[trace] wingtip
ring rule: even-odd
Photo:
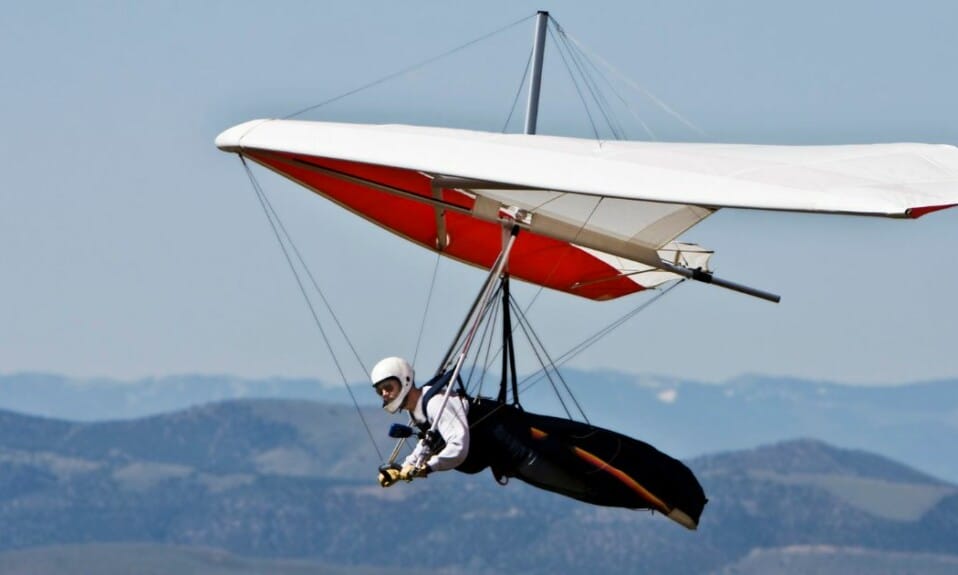
[[[227,152],[239,152],[242,148],[242,138],[256,127],[265,122],[270,120],[259,119],[242,123],[227,129],[220,133],[215,139],[215,145],[221,150]]]
[[[906,214],[908,218],[916,219],[926,214],[958,206],[958,204],[947,204],[943,205],[917,207],[907,209]]]

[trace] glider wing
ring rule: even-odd
[[[483,268],[491,266],[502,246],[501,221],[514,221],[527,229],[512,256],[509,273],[527,281],[596,300],[610,299],[659,285],[678,276],[661,269],[663,263],[707,271],[711,252],[696,245],[675,241],[682,233],[722,207],[915,218],[938,209],[958,205],[958,150],[954,146],[905,143],[843,146],[772,146],[601,141],[537,135],[499,134],[440,128],[393,125],[362,125],[280,120],[255,120],[228,129],[215,140],[221,149],[242,154],[373,222],[428,249]]]

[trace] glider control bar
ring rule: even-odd
[[[284,163],[289,163],[346,182],[359,185],[435,207],[465,214],[478,219],[500,224],[507,222],[521,226],[536,234],[625,258],[693,280],[714,285],[776,303],[781,299],[779,295],[768,292],[716,277],[710,272],[672,264],[662,259],[654,247],[615,239],[555,218],[506,205],[481,195],[476,195],[474,207],[470,208],[435,197],[426,196],[314,164],[298,158],[290,158],[267,151],[256,150],[261,154]],[[439,176],[432,185],[444,187],[450,184],[477,184],[476,180]],[[512,185],[481,182],[482,187],[510,189]]]

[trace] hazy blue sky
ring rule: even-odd
[[[124,378],[192,372],[337,378],[236,157],[216,151],[212,139],[223,129],[248,119],[284,115],[374,80],[546,8],[573,37],[702,128],[708,141],[792,144],[826,144],[901,141],[958,143],[956,2],[704,1],[695,2],[142,2],[10,3],[0,21],[2,148],[0,155],[0,373],[34,370]],[[703,285],[683,285],[573,364],[716,381],[751,371],[859,383],[884,383],[958,376],[958,256],[958,209],[911,221],[722,211],[683,237],[717,250],[713,264],[720,276],[783,294],[777,306]],[[435,258],[260,170],[260,178],[341,315],[367,365],[386,353],[412,355]],[[416,123],[502,130],[533,36],[529,20],[462,53],[309,114],[310,119]],[[644,298],[600,304],[548,293],[533,308],[533,319],[556,354]],[[438,361],[482,274],[445,261],[420,358],[427,371]],[[550,44],[539,132],[591,136],[588,123]],[[660,140],[704,139],[632,93],[626,91]],[[629,136],[647,138],[633,121]],[[362,377],[358,368],[347,362],[350,378]]]

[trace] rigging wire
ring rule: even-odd
[[[552,365],[554,372],[560,381],[586,423],[590,423],[584,411],[555,365],[538,336],[532,328],[528,321],[518,308],[515,300],[511,298],[511,302],[518,312],[519,325],[530,344],[532,350],[547,376],[560,403],[566,413],[567,417],[571,420],[572,416],[559,390],[551,376],[548,375],[548,370],[547,363],[543,361],[542,355],[548,360],[548,365]]]
[[[581,48],[569,38],[565,30],[560,27],[563,39],[567,42],[568,46],[577,54],[579,59],[585,64],[587,68],[591,68],[595,73],[605,84],[609,90],[639,124],[653,142],[659,139],[653,130],[634,108],[632,104],[624,97],[620,93],[612,82],[597,66]],[[598,93],[602,94],[597,85]]]
[[[556,31],[553,37],[557,45],[560,46],[560,56],[564,47],[567,52],[570,60],[582,82],[613,135],[613,139],[618,140],[623,139],[623,135],[616,128],[617,122],[613,122],[610,116],[612,110],[607,110],[607,103],[604,104],[604,97],[597,93],[596,88],[591,78],[582,67],[562,35],[562,27],[555,23]],[[575,74],[563,55],[563,61],[567,66],[570,76],[574,77]]]
[[[566,33],[569,39],[592,60],[598,61],[604,67],[621,80],[625,84],[644,96],[665,112],[683,124],[687,127],[705,138],[709,138],[708,134],[668,105],[654,94],[640,85],[599,56],[587,48],[573,36]]]
[[[558,366],[567,362],[625,323],[633,317],[661,299],[679,285],[685,282],[685,277],[677,280],[671,285],[662,290],[649,300],[643,302],[627,313],[594,333],[556,358],[554,365]],[[529,389],[544,377],[544,369],[540,369],[524,378],[520,383],[523,391]]]
[[[477,366],[482,365],[479,382],[474,395],[481,395],[482,389],[488,369],[489,353],[492,347],[492,340],[491,335],[494,331],[497,323],[498,315],[498,309],[501,304],[500,298],[496,298],[493,303],[489,314],[485,320],[485,324],[479,344],[476,349],[476,353],[466,384],[466,388],[468,393],[472,382],[472,378]],[[479,364],[479,357],[483,349],[486,349],[485,360],[483,364]]]
[[[312,286],[317,293],[348,347],[364,373],[368,373],[368,370],[329,301],[315,278],[306,262],[278,214],[273,207],[267,196],[263,192],[262,199],[272,215],[272,220],[276,222],[279,228],[282,232],[286,242],[293,251],[301,267],[304,271],[309,279]]]
[[[518,307],[518,303],[514,301],[514,306],[519,315],[520,325],[525,325],[524,330],[528,330],[526,336],[533,348],[537,345],[549,362],[543,363],[537,352],[537,358],[547,374],[550,366],[586,423],[591,423],[580,404],[552,358],[529,320]],[[553,387],[555,388],[554,382],[552,382]],[[535,344],[532,343],[534,337]],[[530,333],[532,338],[528,337]]]
[[[570,77],[577,93],[584,107],[596,140],[601,140],[599,133],[586,100],[575,77],[572,73],[565,56],[562,50],[557,50],[566,68],[570,73]],[[551,27],[548,27],[548,32],[558,47],[560,44],[556,39]],[[550,17],[550,21],[553,21]]]
[[[379,459],[383,461],[383,455],[364,416],[325,330],[322,325],[315,308],[280,232],[280,228],[298,257],[299,253],[278,217],[277,213],[273,209],[259,183],[242,154],[238,154],[251,183],[257,198],[275,236],[307,306],[335,365],[341,377],[354,406],[366,431]],[[300,257],[300,262],[311,279],[314,278]],[[320,291],[323,302],[328,306],[328,302]],[[347,343],[352,346],[347,337]],[[317,291],[319,286],[315,284]],[[345,331],[342,336],[346,337]]]
[[[501,27],[440,54],[399,70],[319,103],[307,107],[283,117],[282,119],[290,119],[362,91],[421,68],[436,61],[440,60],[473,45],[500,33],[536,16],[533,14]]]
[[[572,61],[576,63],[587,85],[593,93],[599,107],[609,124],[610,129],[618,140],[628,140],[628,134],[623,124],[614,112],[605,93],[601,88],[595,76],[604,79],[601,74],[594,74],[590,72],[590,64],[581,51],[576,50],[564,35],[564,30],[560,35],[571,55]]]
[[[577,230],[575,235],[569,243],[574,244],[591,220],[606,197],[600,196],[581,225]],[[571,253],[567,250],[563,256],[557,259],[547,277],[546,281],[549,281],[557,271],[563,260]],[[527,314],[532,306],[544,290],[544,286],[541,285],[523,311]]]
[[[507,131],[509,123],[514,113],[522,91],[522,89],[527,79],[533,56],[533,52],[531,49],[526,63],[522,78],[518,86],[513,102],[506,120],[501,131],[504,133]]]
[[[437,251],[436,260],[433,269],[432,277],[426,299],[425,307],[422,318],[417,338],[416,345],[413,357],[412,365],[416,365],[416,362],[418,355],[430,306],[432,300],[432,296],[436,282],[437,274],[441,258],[441,252]]]

